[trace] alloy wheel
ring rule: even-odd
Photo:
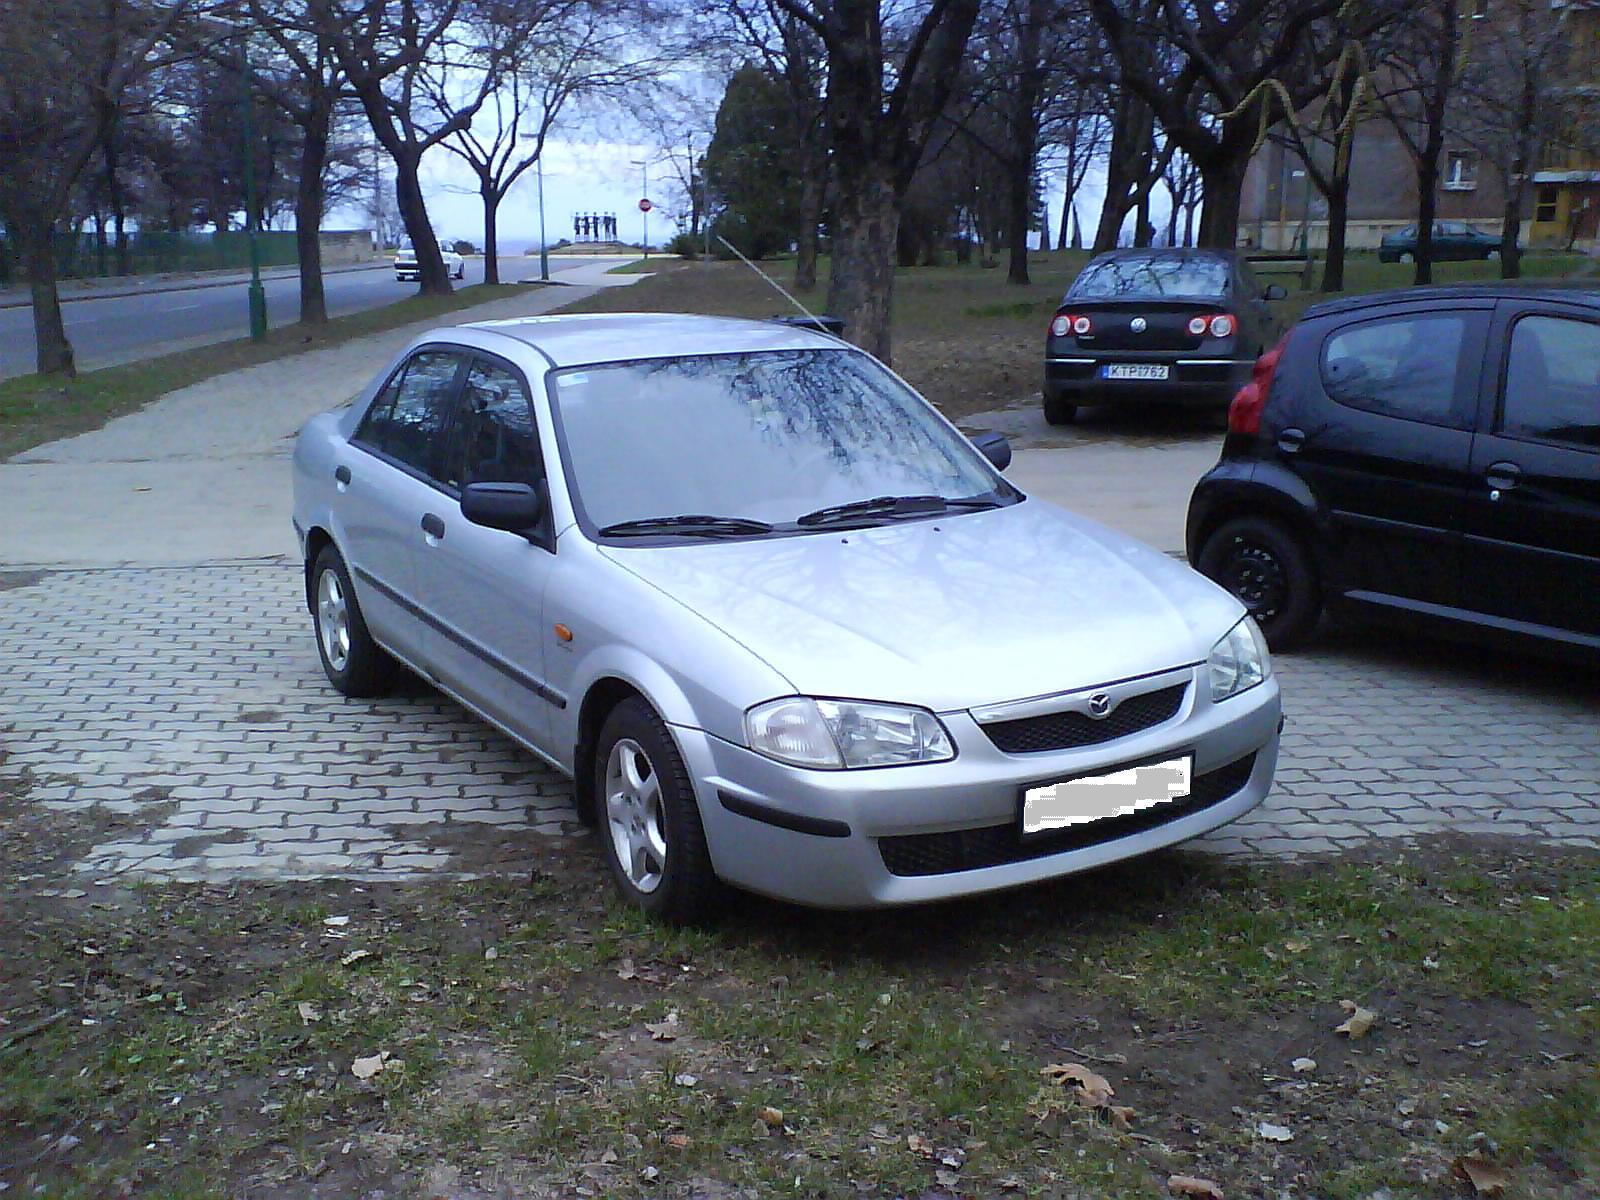
[[[1224,584],[1247,608],[1251,616],[1259,622],[1269,621],[1278,615],[1287,600],[1288,580],[1283,566],[1269,548],[1243,538],[1235,538],[1222,571]]]
[[[608,758],[604,785],[606,819],[617,861],[633,887],[642,893],[653,893],[662,883],[668,852],[660,779],[642,745],[630,738],[621,738],[613,745]]]
[[[351,646],[350,610],[338,573],[330,568],[320,574],[317,585],[317,626],[323,650],[330,667],[336,672],[344,672],[349,662]]]

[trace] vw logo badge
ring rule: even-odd
[[[1134,317],[1130,323],[1130,328],[1133,333],[1141,333],[1145,332],[1148,326],[1147,320],[1142,317]]]
[[[1112,701],[1110,696],[1104,693],[1097,693],[1088,700],[1088,711],[1090,716],[1097,720],[1104,720],[1112,710]]]

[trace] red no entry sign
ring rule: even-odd
[[[653,203],[647,198],[641,198],[638,203],[638,207],[641,212],[647,213],[653,209]]]

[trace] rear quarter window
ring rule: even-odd
[[[1460,374],[1470,321],[1466,313],[1413,313],[1362,321],[1336,329],[1323,342],[1320,365],[1321,381],[1326,394],[1340,405],[1392,417],[1454,428],[1463,424],[1459,414]]]

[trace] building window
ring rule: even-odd
[[[1444,188],[1450,191],[1474,191],[1477,185],[1478,155],[1471,151],[1453,151],[1448,154]]]
[[[1541,223],[1550,223],[1557,220],[1558,210],[1559,188],[1554,185],[1541,185],[1537,191],[1534,221]]]

